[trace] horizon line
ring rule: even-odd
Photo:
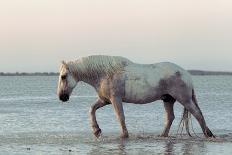
[[[55,76],[59,75],[59,72],[0,72],[0,76]],[[216,71],[202,70],[192,69],[190,70],[186,70],[192,75],[232,75],[232,71]]]

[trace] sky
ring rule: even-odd
[[[0,72],[58,72],[60,61],[64,60],[68,61],[77,59],[84,56],[101,54],[108,55],[118,55],[126,57],[135,62],[149,64],[164,61],[168,61],[176,63],[186,69],[195,69],[219,71],[232,71],[232,0],[0,0]]]

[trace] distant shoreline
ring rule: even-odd
[[[232,72],[218,71],[209,71],[195,70],[188,70],[189,73],[193,75],[202,75],[200,76],[209,75],[232,75]]]
[[[8,73],[0,72],[0,76],[58,76],[59,74],[60,73],[50,72],[42,72],[28,73],[24,72]],[[211,71],[195,70],[188,70],[188,72],[192,75],[198,75],[202,76],[209,75],[230,75],[231,77],[232,73],[232,72],[216,71]]]
[[[23,72],[9,73],[0,72],[0,76],[58,76],[59,74],[60,73],[50,72],[41,72],[29,73]]]

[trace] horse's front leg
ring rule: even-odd
[[[96,118],[96,114],[95,114],[97,109],[98,109],[106,105],[111,104],[108,102],[106,102],[100,99],[98,99],[95,104],[92,105],[89,112],[90,116],[91,125],[93,132],[94,135],[98,138],[100,136],[101,132],[101,130],[98,125]]]
[[[161,135],[163,137],[168,137],[168,134],[173,121],[175,117],[174,115],[173,106],[175,101],[171,101],[167,102],[164,102],[165,114],[165,118],[166,116],[165,121],[165,127]]]
[[[122,133],[121,134],[121,138],[127,138],[129,137],[125,122],[125,119],[123,107],[121,98],[117,97],[112,97],[111,100],[111,102],[114,108],[116,116],[121,126]]]

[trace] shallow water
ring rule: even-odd
[[[48,77],[44,76],[32,77],[23,77],[0,77],[0,137],[0,154],[195,154],[232,154],[232,110],[231,106],[232,98],[232,76],[193,76],[197,98],[208,125],[217,137],[216,139],[207,139],[203,138],[201,129],[193,118],[193,127],[197,135],[192,138],[185,136],[177,136],[176,133],[181,114],[183,110],[179,103],[175,103],[175,112],[176,118],[173,123],[171,131],[171,136],[168,138],[161,138],[158,136],[162,131],[163,127],[164,113],[162,102],[159,101],[144,105],[124,104],[124,108],[128,130],[130,135],[130,139],[122,141],[119,137],[120,128],[111,105],[102,108],[97,111],[97,119],[104,134],[98,140],[93,137],[89,123],[88,114],[89,107],[96,99],[96,94],[91,87],[83,83],[79,83],[72,96],[69,102],[63,104],[57,99],[56,93],[57,77]]]

